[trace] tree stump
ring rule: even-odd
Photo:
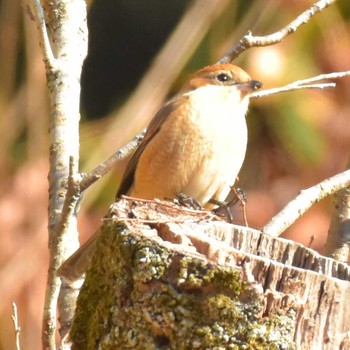
[[[209,212],[187,209],[168,202],[131,200],[126,198],[113,205],[101,228],[102,233],[84,284],[80,293],[70,334],[73,349],[298,349],[332,350],[350,349],[350,267],[326,257],[293,241],[267,236],[256,230],[229,224]]]

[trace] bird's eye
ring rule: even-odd
[[[230,79],[229,75],[228,75],[224,73],[220,73],[217,77],[217,80],[221,82],[225,82],[229,80]]]

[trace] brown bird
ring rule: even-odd
[[[181,90],[158,111],[150,123],[143,141],[136,150],[127,167],[117,194],[117,198],[124,194],[143,199],[175,199],[181,193],[195,200],[208,209],[213,208],[212,202],[223,202],[234,184],[245,157],[247,141],[247,127],[245,118],[249,102],[249,94],[263,86],[260,82],[252,79],[243,69],[230,64],[218,64],[203,68],[194,74]],[[98,235],[95,235],[79,248],[58,270],[59,275],[71,281],[80,277],[85,271],[90,261]]]

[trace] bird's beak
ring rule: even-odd
[[[237,84],[237,88],[242,91],[245,92],[249,93],[259,89],[261,88],[263,84],[259,81],[255,80],[251,80],[245,83]]]

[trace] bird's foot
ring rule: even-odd
[[[201,205],[198,201],[193,198],[188,196],[181,192],[176,193],[177,197],[178,197],[177,200],[179,204],[189,208],[197,210],[201,210],[203,209]]]

